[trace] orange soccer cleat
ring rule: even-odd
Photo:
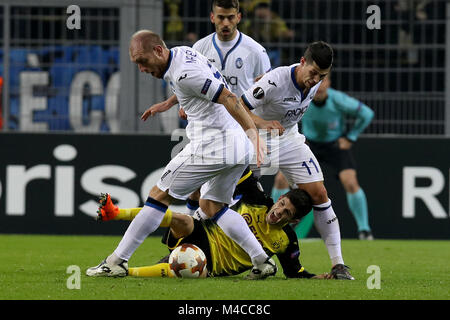
[[[99,221],[107,221],[115,219],[115,218],[119,213],[119,207],[115,205],[112,201],[110,194],[106,193],[102,193],[99,199],[100,204],[96,214],[98,214],[97,219]]]

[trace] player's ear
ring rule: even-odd
[[[301,57],[300,62],[301,65],[304,66],[306,62],[306,59],[303,57]]]
[[[241,20],[242,16],[241,12],[238,12],[237,17],[237,24],[239,24]]]
[[[213,11],[211,11],[210,14],[210,19],[211,23],[215,24],[213,23],[215,23],[215,19]]]

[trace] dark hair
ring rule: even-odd
[[[303,217],[307,214],[312,210],[312,199],[308,193],[304,190],[300,189],[293,189],[286,193],[285,195],[291,202],[295,208],[295,212],[294,217],[295,219],[299,219]]]
[[[308,63],[312,63],[313,61],[317,64],[320,69],[328,69],[332,65],[333,61],[333,50],[329,44],[323,41],[318,41],[310,44],[308,46],[304,53],[304,58]]]
[[[227,9],[233,8],[237,9],[238,12],[239,10],[239,0],[213,0],[212,4],[212,8],[213,10],[215,6]]]

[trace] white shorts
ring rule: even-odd
[[[201,157],[194,157],[191,153],[187,145],[175,158],[173,158],[165,168],[164,172],[157,183],[157,187],[163,191],[168,191],[169,195],[177,199],[186,200],[192,193],[200,188],[201,199],[206,199],[229,204],[232,198],[236,185],[249,163],[248,161],[240,163],[221,163],[217,161],[209,163],[205,163],[204,159],[200,162]]]
[[[316,158],[310,149],[309,146],[304,143],[305,139],[304,136],[299,133],[294,133],[279,140],[279,144],[270,146],[271,152],[267,157],[267,161],[263,161],[268,165],[263,165],[261,170],[253,166],[251,168],[255,175],[274,174],[279,170],[281,171],[288,181],[291,186],[295,185],[320,181],[323,181],[323,175],[322,170]]]

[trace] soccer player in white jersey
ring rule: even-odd
[[[256,78],[271,70],[271,64],[265,48],[250,37],[240,32],[237,27],[241,19],[238,0],[214,0],[212,3],[212,9],[210,15],[210,19],[217,31],[201,39],[194,44],[193,48],[201,53],[208,58],[209,62],[215,66],[226,79],[230,91],[240,97],[250,86],[254,84]],[[165,111],[178,103],[177,97],[174,95],[165,101],[154,105],[144,112],[142,119],[145,120],[151,115]],[[192,215],[198,207],[199,193],[195,192],[187,199],[188,214]],[[180,108],[180,115],[185,118],[184,110]]]
[[[227,206],[232,198],[234,187],[256,152],[257,165],[264,156],[265,143],[260,140],[254,123],[236,96],[227,89],[225,82],[219,71],[201,54],[189,47],[176,47],[169,50],[158,34],[148,30],[140,30],[132,36],[130,44],[130,57],[132,62],[136,63],[141,72],[149,73],[156,78],[163,78],[170,86],[190,119],[186,134],[191,142],[174,158],[170,161],[156,185],[152,188],[144,206],[131,223],[115,251],[97,266],[86,270],[87,276],[127,276],[129,258],[144,240],[160,226],[167,209],[174,198],[184,200],[194,191],[201,187],[201,193],[199,214],[213,219],[227,235],[239,244],[250,257],[254,266],[247,277],[251,279],[261,279],[275,274],[277,270],[275,262],[269,258],[243,218]]]
[[[267,138],[267,146],[269,153],[270,166],[279,168],[291,185],[305,190],[311,195],[313,202],[313,208],[315,225],[326,245],[332,264],[332,273],[337,278],[354,280],[342,258],[340,231],[338,220],[334,212],[323,181],[323,174],[317,159],[305,143],[305,137],[299,133],[298,124],[319,87],[322,79],[328,74],[331,69],[333,58],[332,48],[326,42],[318,41],[309,45],[299,63],[288,66],[279,67],[266,74],[242,95],[241,100],[259,129],[278,129],[273,126],[276,122],[279,129],[276,135]]]

